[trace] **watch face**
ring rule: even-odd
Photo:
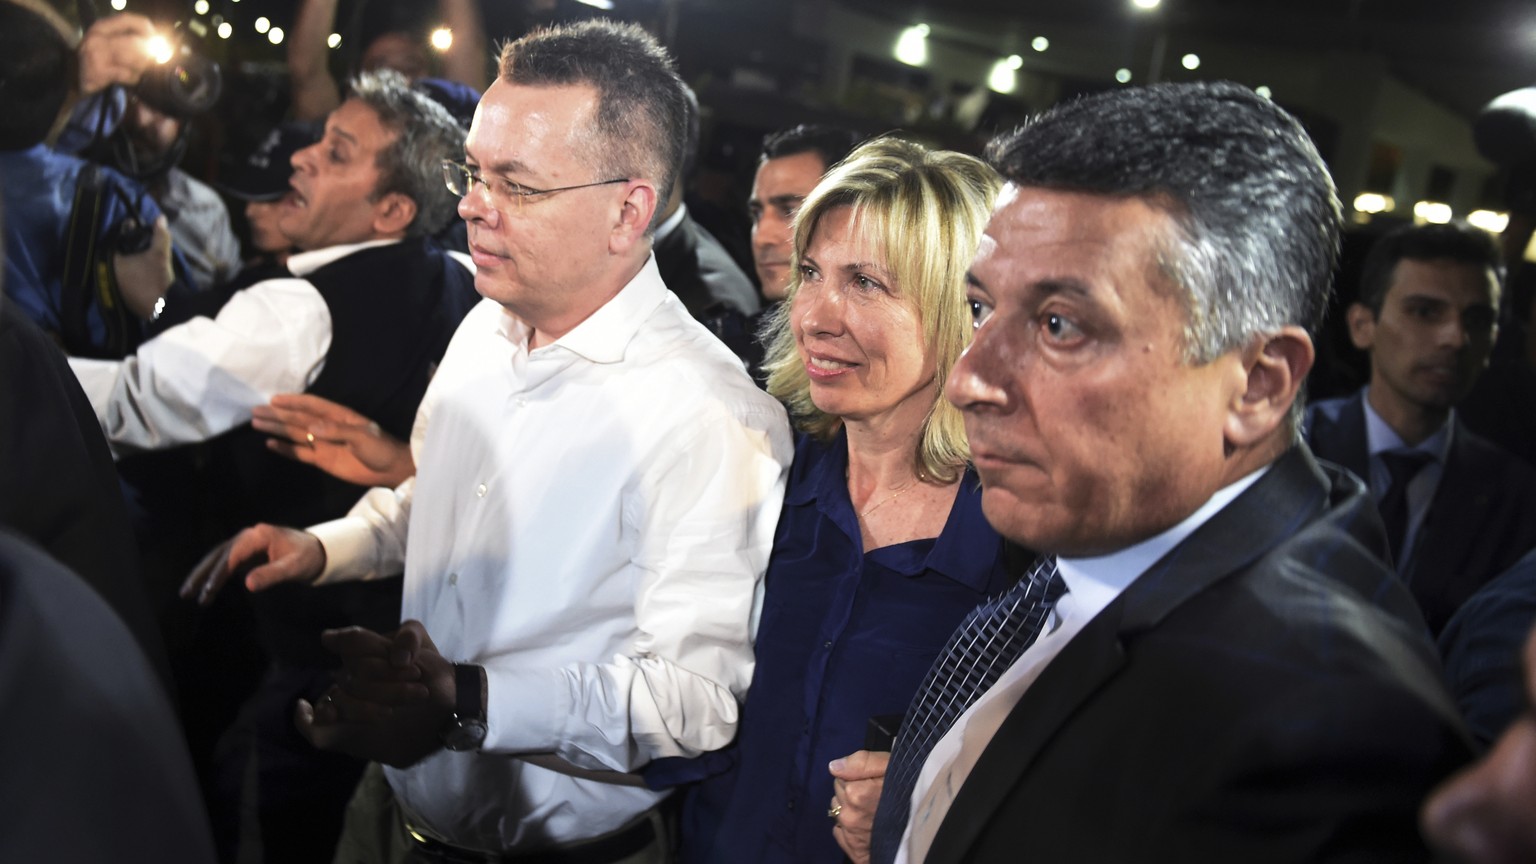
[[[478,720],[462,718],[456,718],[450,725],[444,736],[444,746],[449,750],[459,752],[476,750],[482,745],[487,733],[486,723]]]

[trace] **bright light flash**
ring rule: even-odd
[[[1049,48],[1050,44],[1049,39],[1043,36],[1038,36],[1033,39],[1030,46],[1037,52],[1044,52]]]
[[[1012,60],[1019,59],[1016,54],[1010,57],[1000,59],[993,65],[988,78],[988,88],[1000,93],[1007,94],[1014,92],[1017,85],[1016,69],[1020,67],[1013,65]]]
[[[126,0],[111,0],[111,7],[117,11],[123,11],[127,5]]]
[[[578,0],[578,2],[603,10],[608,11],[614,9],[614,3],[610,0]]]
[[[334,49],[338,48],[341,44],[342,38],[339,33],[331,33],[327,38],[327,44],[329,48]]]
[[[162,64],[170,60],[174,53],[173,49],[169,41],[164,36],[157,34],[147,40],[147,49],[156,64]]]
[[[197,0],[194,4],[194,12],[198,15],[204,15],[208,14],[210,7],[208,0]]]
[[[267,17],[263,16],[257,18],[254,23],[255,30],[259,33],[266,34],[271,27],[271,23]]]
[[[444,27],[439,27],[432,32],[430,38],[430,44],[437,52],[446,52],[452,47],[453,41],[453,35],[451,29]]]
[[[267,36],[272,45],[279,45],[284,40],[284,31],[278,27],[273,27],[269,29]]]
[[[1272,89],[1266,85],[1261,85],[1255,88],[1256,94],[1267,100],[1272,100]]]
[[[1125,84],[1129,83],[1132,79],[1132,74],[1130,69],[1122,67],[1116,71],[1114,78],[1118,83]]]
[[[1161,0],[1132,0],[1133,5],[1139,9],[1144,10],[1151,10],[1159,8]]]
[[[229,39],[233,32],[233,26],[230,22],[226,21],[219,24],[217,28],[217,33],[220,39]]]
[[[1201,61],[1198,55],[1191,53],[1183,55],[1181,59],[1181,64],[1185,69],[1193,71],[1199,68]]]

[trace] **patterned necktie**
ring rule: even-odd
[[[913,700],[894,743],[873,829],[870,861],[882,864],[893,862],[909,817],[911,798],[920,770],[934,745],[945,736],[958,717],[988,690],[1038,636],[1054,604],[1066,590],[1053,556],[1042,559],[1029,576],[997,598],[981,605],[965,619],[939,654]]]
[[[1389,485],[1378,504],[1379,510],[1386,527],[1390,551],[1394,561],[1400,569],[1408,551],[1403,548],[1407,531],[1409,511],[1407,493],[1407,487],[1415,476],[1432,460],[1432,456],[1422,451],[1389,451],[1379,454],[1390,476]]]

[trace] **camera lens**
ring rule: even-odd
[[[222,73],[217,63],[183,46],[168,62],[153,67],[144,74],[135,90],[141,100],[164,113],[180,117],[187,117],[205,113],[216,104],[222,89]]]

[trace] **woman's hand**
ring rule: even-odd
[[[829,811],[834,819],[833,836],[854,864],[868,864],[871,833],[890,753],[861,750],[830,763],[829,770],[834,777],[834,792]]]

